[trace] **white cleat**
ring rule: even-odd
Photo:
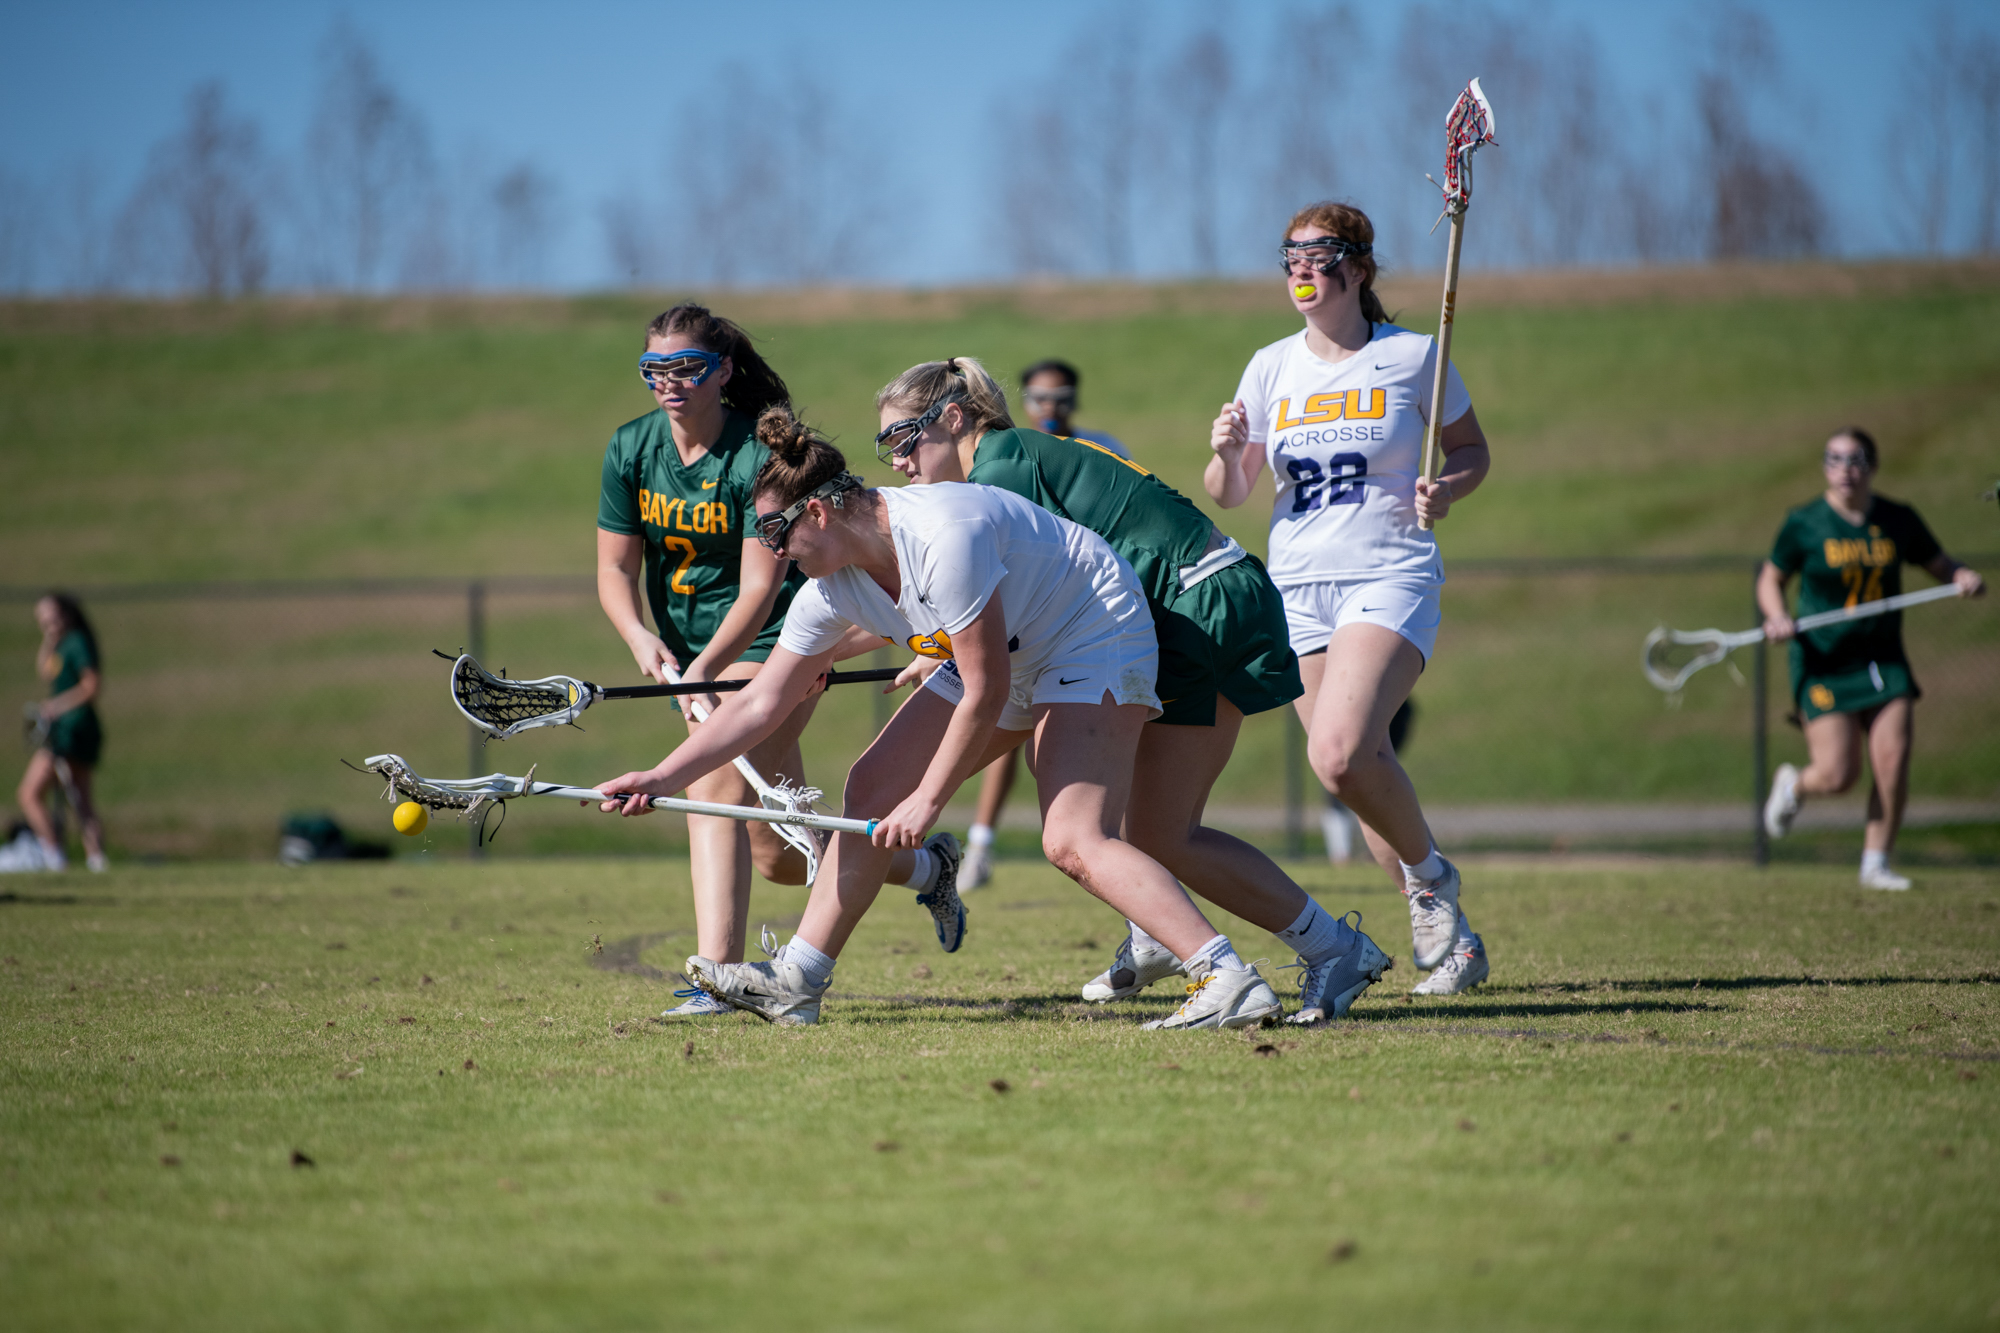
[[[1292,1024],[1309,1025],[1344,1017],[1356,1000],[1394,966],[1394,960],[1379,949],[1372,939],[1358,930],[1360,915],[1353,912],[1357,943],[1345,953],[1311,964],[1301,956],[1296,966],[1304,969],[1301,978],[1301,1009],[1284,1021]]]
[[[1472,933],[1467,940],[1459,942],[1428,978],[1412,988],[1411,995],[1453,995],[1465,993],[1485,982],[1489,975],[1489,964],[1482,937]]]
[[[1430,970],[1439,966],[1451,952],[1459,917],[1458,905],[1461,885],[1460,873],[1450,861],[1444,860],[1444,874],[1435,880],[1427,882],[1406,880],[1402,891],[1408,901],[1412,928],[1412,962],[1419,970]]]
[[[1769,837],[1776,839],[1787,835],[1800,808],[1797,790],[1801,771],[1793,764],[1782,763],[1775,771],[1763,814],[1765,830]]]
[[[803,1026],[817,1024],[825,987],[813,988],[797,966],[780,960],[752,963],[721,964],[695,955],[687,960],[687,975],[698,987],[717,1000],[778,1025]]]
[[[991,844],[967,847],[960,865],[957,886],[961,893],[980,889],[991,881],[993,870],[993,857]]]
[[[732,1006],[716,998],[697,986],[673,991],[675,997],[685,1000],[682,1004],[666,1010],[659,1016],[663,1019],[700,1018],[734,1013]]]
[[[1239,969],[1214,969],[1187,984],[1188,999],[1170,1016],[1143,1024],[1148,1030],[1186,1030],[1212,1028],[1237,1029],[1270,1025],[1283,1011],[1275,992],[1254,968]]]
[[[956,838],[948,832],[941,832],[928,839],[924,845],[938,860],[938,873],[930,889],[918,895],[915,901],[931,913],[940,948],[947,953],[956,952],[963,942],[966,929],[966,912],[957,889],[961,853]]]
[[[1164,947],[1154,942],[1142,950],[1134,950],[1130,933],[1119,946],[1111,967],[1083,987],[1081,993],[1083,999],[1095,1003],[1103,1003],[1128,998],[1138,994],[1154,983],[1170,976],[1186,976],[1182,963]]]
[[[1858,882],[1861,888],[1874,890],[1893,891],[1908,891],[1912,886],[1912,882],[1906,877],[1897,874],[1884,867],[1877,869],[1863,869],[1860,873]]]

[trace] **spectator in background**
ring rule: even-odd
[[[101,687],[100,660],[94,632],[75,597],[53,591],[37,601],[34,614],[43,637],[36,656],[37,674],[50,683],[50,697],[34,708],[31,717],[38,743],[17,790],[17,801],[33,836],[21,836],[0,851],[0,871],[66,870],[67,863],[60,833],[45,800],[58,781],[77,818],[89,868],[99,872],[106,868],[101,825],[92,800],[93,773],[104,741],[94,704]]]
[[[1088,442],[1130,462],[1131,455],[1121,442],[1109,434],[1076,429],[1072,419],[1077,407],[1080,372],[1068,362],[1050,357],[1028,366],[1020,375],[1023,415],[1045,434]],[[958,886],[962,891],[980,888],[989,882],[992,874],[994,833],[1017,776],[1017,753],[1011,751],[984,770]]]
[[[1112,435],[1075,428],[1072,418],[1078,406],[1079,372],[1067,362],[1051,358],[1035,363],[1021,372],[1021,394],[1024,412],[1036,428],[1047,434],[1093,443],[1129,461],[1131,456],[1126,448]]]

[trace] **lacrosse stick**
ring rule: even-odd
[[[686,684],[672,667],[664,668],[671,684],[606,688],[562,675],[522,682],[491,675],[467,654],[453,660],[450,689],[457,708],[476,726],[494,738],[505,739],[534,728],[574,724],[576,717],[600,699],[645,698],[736,690],[748,684],[748,679]],[[776,833],[807,859],[807,883],[816,881],[821,844],[808,831],[779,823]],[[746,757],[738,756],[733,762],[767,809],[786,809],[782,789],[769,783]],[[891,680],[901,673],[897,668],[828,673],[828,684]],[[706,707],[689,697],[684,703],[695,722],[706,721]]]
[[[1716,629],[1684,631],[1658,627],[1646,639],[1642,670],[1653,685],[1670,694],[1678,693],[1693,673],[1724,660],[1733,650],[1759,642],[1766,637],[1762,628],[1726,633]],[[1964,595],[1954,583],[1805,616],[1794,623],[1800,633],[1823,627],[1900,610],[1936,600]],[[1698,649],[1691,659],[1675,668],[1673,648],[1690,647]]]
[[[385,754],[368,758],[358,771],[373,772],[389,782],[383,799],[413,801],[429,810],[453,810],[470,817],[491,805],[503,805],[507,800],[532,796],[548,796],[585,801],[615,800],[600,790],[534,781],[532,766],[526,776],[516,777],[498,773],[476,778],[449,780],[427,779],[417,774],[399,755]],[[657,796],[647,797],[648,808],[805,828],[872,835],[879,821],[841,818],[817,813],[811,807],[822,794],[817,788],[784,785],[773,790],[779,808],[749,807]]]
[[[738,691],[750,684],[748,678],[686,683],[670,667],[666,671],[671,684],[604,688],[579,679],[559,675],[533,680],[514,680],[492,675],[468,654],[456,658],[435,649],[435,654],[453,662],[450,685],[455,706],[477,727],[495,739],[507,739],[533,728],[570,725],[595,702],[624,699],[670,697]],[[827,673],[827,685],[893,681],[900,673],[899,667]],[[694,715],[697,722],[704,720],[705,710]]]
[[[1430,417],[1426,424],[1422,476],[1427,483],[1436,481],[1441,464],[1442,405],[1449,361],[1463,234],[1463,222],[1472,190],[1471,157],[1482,146],[1495,142],[1495,115],[1476,77],[1459,96],[1447,116],[1447,151],[1444,183],[1440,186],[1445,204],[1438,221],[1449,217],[1451,223],[1440,318]],[[1427,531],[1434,525],[1421,517],[1418,526]]]

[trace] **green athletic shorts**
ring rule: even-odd
[[[1921,698],[1921,692],[1905,661],[1876,661],[1837,671],[1806,674],[1800,662],[1792,663],[1793,692],[1800,719],[1807,720],[1829,713],[1862,713],[1871,711],[1898,697]]]
[[[1210,726],[1215,724],[1217,694],[1229,699],[1243,714],[1251,715],[1286,705],[1304,693],[1297,658],[1290,645],[1288,625],[1281,597],[1257,557],[1248,556],[1153,609],[1161,659],[1157,687],[1163,710],[1156,724]]]
[[[96,766],[101,753],[103,740],[99,719],[93,707],[86,705],[72,710],[53,721],[44,744],[56,757],[88,766]]]

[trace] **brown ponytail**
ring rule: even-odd
[[[1285,239],[1290,239],[1292,233],[1304,228],[1319,228],[1342,240],[1371,247],[1370,254],[1348,258],[1363,272],[1359,299],[1361,313],[1372,325],[1392,322],[1372,287],[1379,273],[1373,252],[1374,228],[1366,214],[1351,205],[1332,201],[1321,201],[1302,208],[1293,216],[1286,229]]]
[[[848,473],[845,457],[830,441],[795,416],[787,403],[766,408],[756,421],[756,437],[770,452],[770,457],[760,470],[753,486],[754,494],[770,496],[783,508]]]

